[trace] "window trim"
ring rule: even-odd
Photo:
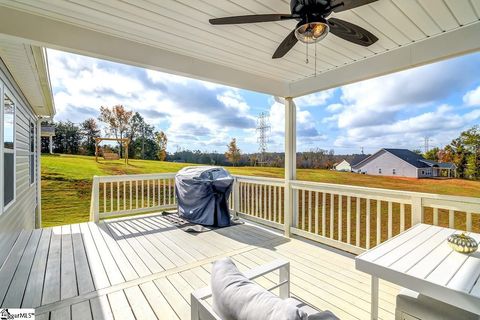
[[[0,106],[1,120],[2,126],[4,121],[4,96],[8,95],[13,102],[14,107],[13,128],[13,150],[7,152],[13,154],[13,198],[9,204],[5,205],[4,202],[4,180],[0,181],[0,183],[2,186],[2,199],[0,199],[1,203],[1,214],[5,213],[11,207],[15,204],[17,196],[16,191],[16,142],[16,133],[17,125],[16,127],[17,113],[17,102],[12,93],[8,90],[3,83],[3,89],[1,93],[1,102]],[[1,170],[4,170],[4,154],[6,153],[4,145],[4,133],[2,129],[1,132]]]
[[[28,138],[33,139],[33,147],[34,145],[33,152],[30,148],[31,139],[29,142],[29,169],[29,173],[30,187],[34,186],[36,182],[37,178],[36,175],[36,152],[38,147],[36,141],[37,132],[36,122],[32,119],[30,119],[30,126],[34,125],[33,126],[33,134],[32,131],[32,127],[29,127],[29,134],[33,135],[32,136]],[[32,164],[30,161],[30,156],[34,156],[33,157],[33,180],[31,174],[31,168],[30,167]]]

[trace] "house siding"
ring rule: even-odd
[[[374,158],[364,164],[359,164],[354,166],[354,170],[370,175],[389,176],[400,176],[407,177],[418,178],[418,173],[417,168],[409,164],[401,159],[386,151],[383,151]],[[393,173],[393,169],[395,169],[395,174]],[[381,174],[379,171],[381,168]]]
[[[24,96],[3,62],[0,58],[0,85],[5,87],[12,96],[16,106],[15,131],[15,167],[16,193],[14,202],[0,215],[0,268],[10,252],[17,238],[22,230],[35,228],[35,221],[37,201],[37,194],[38,182],[36,178],[34,184],[30,184],[30,164],[29,160],[30,150],[30,124],[32,120],[36,125],[36,117]],[[35,176],[36,174],[38,160],[35,154]],[[1,195],[1,201],[3,201],[3,195]]]
[[[351,171],[351,167],[349,163],[345,160],[344,160],[338,164],[335,168],[336,171]]]

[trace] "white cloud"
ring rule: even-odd
[[[477,88],[466,93],[463,98],[464,103],[468,106],[480,106],[480,86],[477,87]]]
[[[298,106],[303,107],[321,106],[328,102],[334,95],[335,89],[328,89],[330,90],[326,90],[308,95],[300,97],[295,99],[295,102]]]

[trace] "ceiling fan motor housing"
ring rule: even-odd
[[[324,18],[328,16],[332,12],[332,8],[329,0],[291,0],[290,6],[291,10],[291,14],[298,20],[308,20],[308,22],[321,22],[315,20],[319,18]]]

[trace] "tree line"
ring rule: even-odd
[[[92,118],[87,119],[80,124],[76,124],[70,121],[64,121],[54,122],[55,132],[53,139],[53,151],[56,153],[89,155],[91,156],[95,155],[95,139],[102,136],[99,122],[104,124],[107,136],[119,139],[125,138],[129,138],[128,150],[129,158],[153,160],[166,160],[167,154],[166,150],[168,141],[166,134],[162,131],[156,131],[153,125],[148,124],[142,116],[137,112],[128,111],[121,105],[116,105],[112,107],[100,107],[100,115],[98,119]],[[101,152],[117,152],[122,158],[125,153],[122,143],[118,143],[112,147],[108,146],[101,146]],[[42,138],[42,152],[48,152],[48,138]]]
[[[458,178],[480,179],[480,126],[477,125],[463,132],[456,138],[451,141],[451,143],[441,148],[437,147],[433,148],[424,154],[425,159],[441,162],[450,162],[456,164],[456,173]]]

